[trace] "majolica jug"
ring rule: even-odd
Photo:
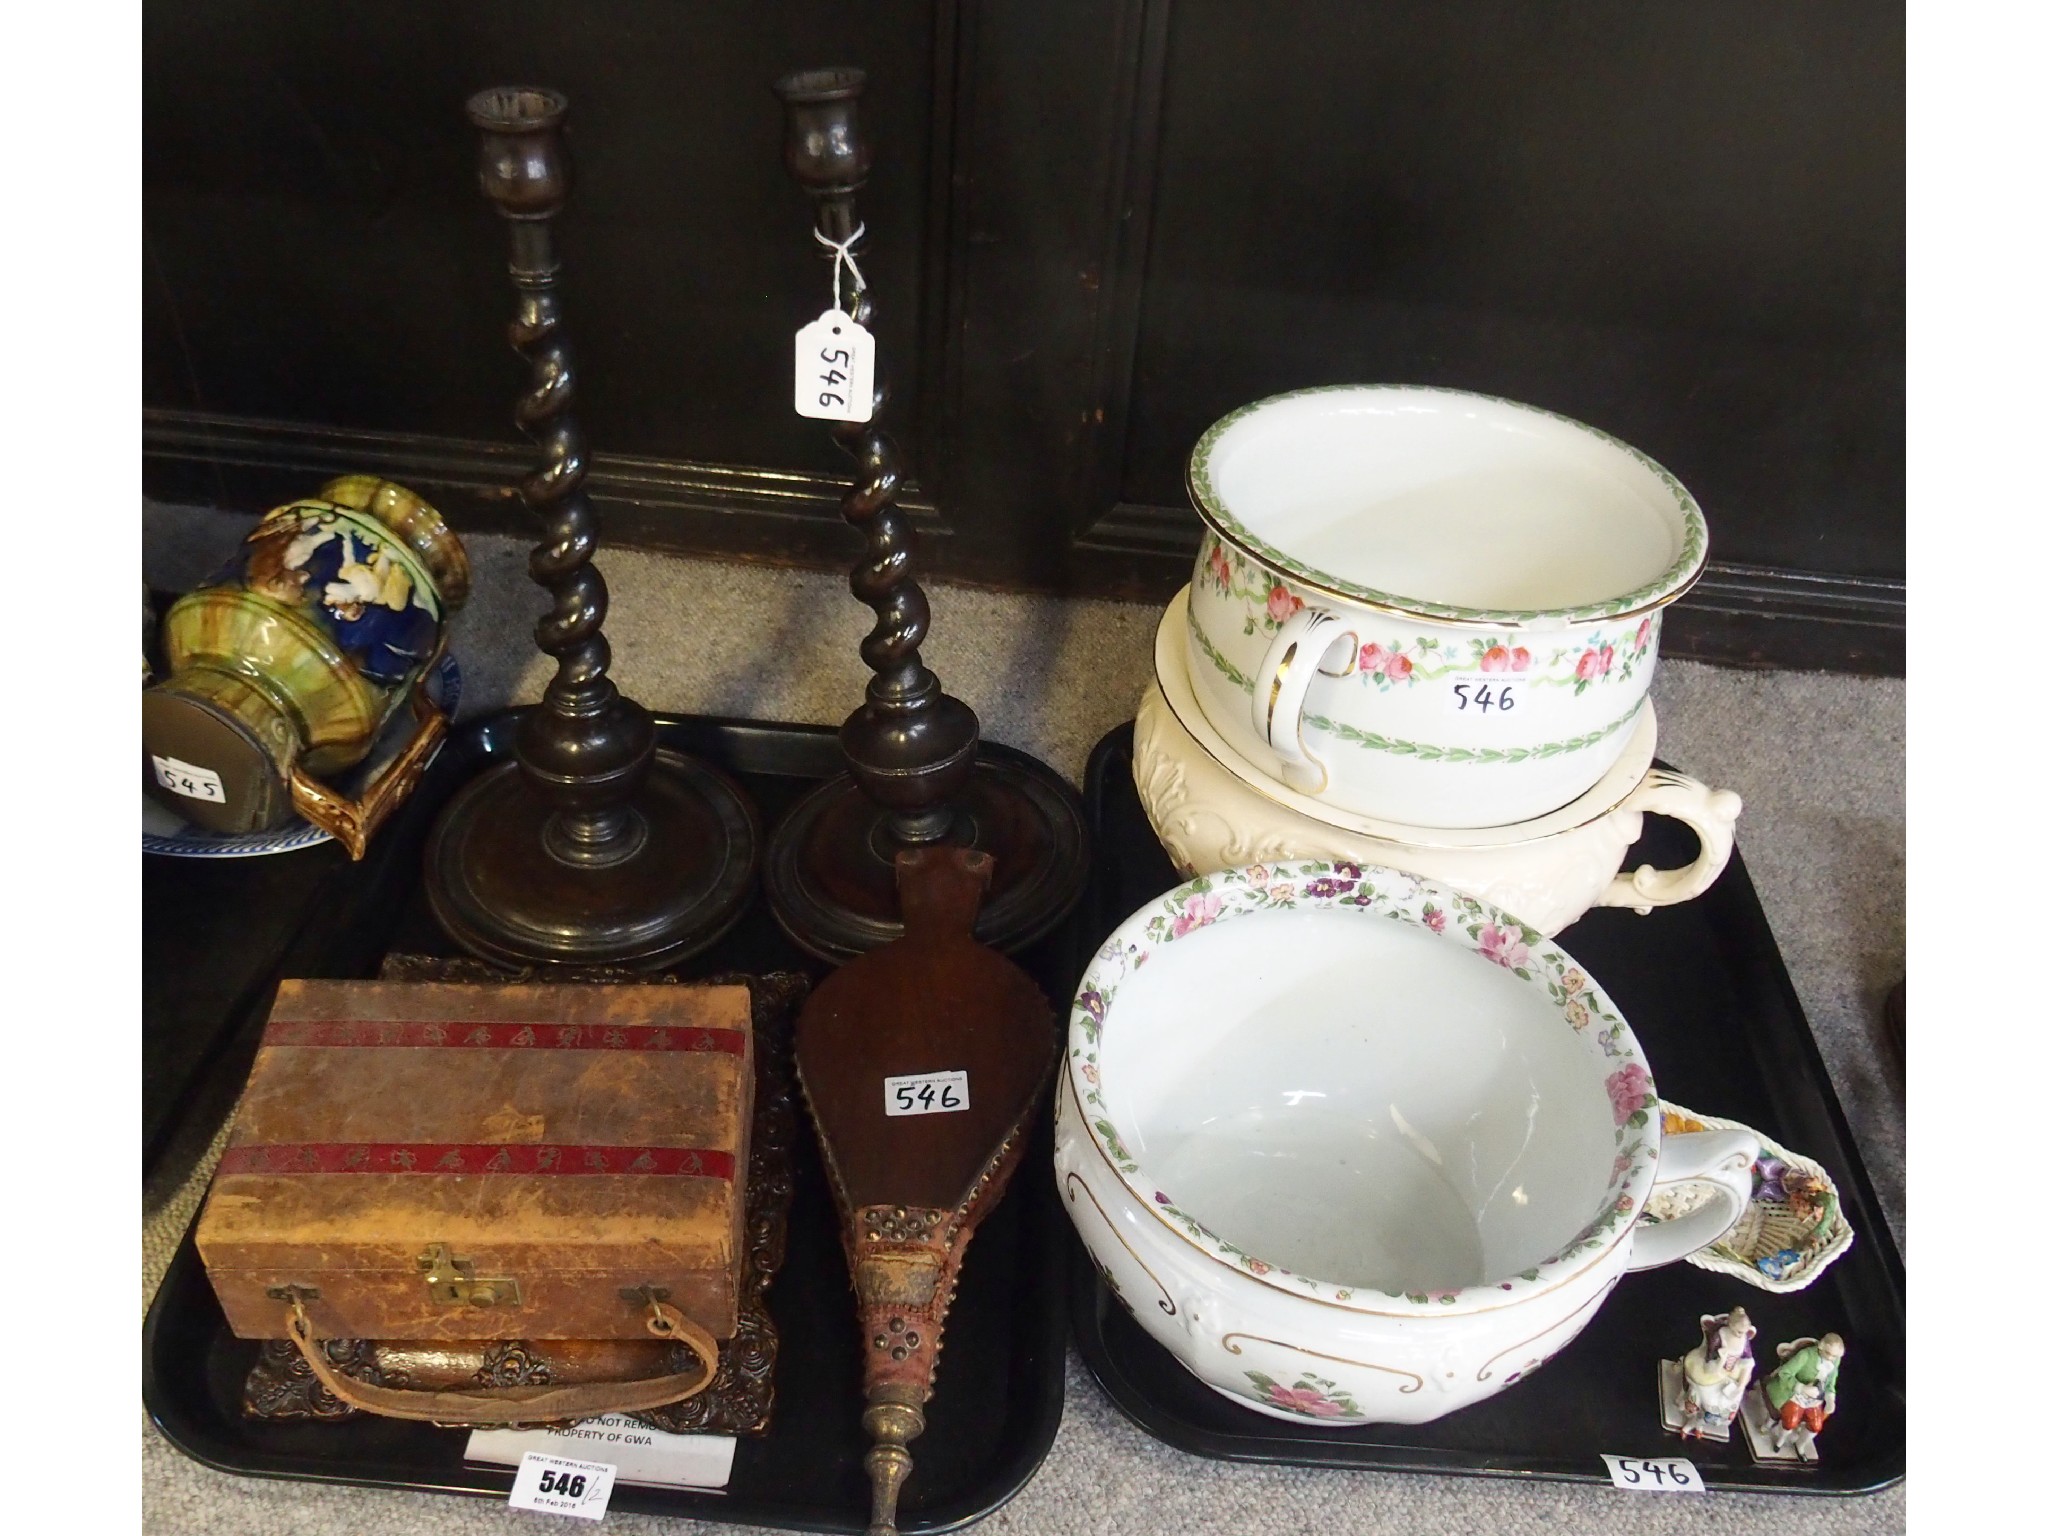
[[[144,785],[189,822],[230,835],[270,829],[299,814],[331,833],[360,858],[372,830],[408,794],[445,733],[447,721],[424,687],[446,643],[447,616],[467,598],[470,574],[464,551],[434,508],[408,489],[372,476],[345,476],[264,516],[218,573],[172,606],[163,623],[167,677],[143,692]],[[330,781],[367,757],[389,719],[409,702],[416,723],[398,758],[354,797],[337,792]]]

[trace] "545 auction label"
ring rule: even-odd
[[[224,787],[219,775],[212,770],[174,758],[151,754],[151,761],[156,781],[173,792],[191,798],[225,804]]]

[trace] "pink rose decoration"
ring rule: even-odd
[[[1518,932],[1511,934],[1489,923],[1482,928],[1480,935],[1480,953],[1505,969],[1514,970],[1526,966],[1529,960],[1529,951]]]
[[[1614,1111],[1616,1124],[1626,1123],[1634,1113],[1646,1107],[1649,1100],[1651,1080],[1647,1072],[1639,1063],[1628,1062],[1609,1076],[1605,1083]]]
[[[1190,897],[1182,914],[1174,919],[1171,930],[1173,938],[1178,938],[1213,922],[1220,915],[1221,905],[1220,895],[1212,892]]]
[[[1303,1387],[1290,1388],[1276,1384],[1267,1389],[1267,1400],[1273,1407],[1321,1418],[1344,1417],[1347,1411],[1313,1388]]]
[[[1511,667],[1513,671],[1519,672],[1526,671],[1532,663],[1532,655],[1525,647],[1515,647],[1511,654]]]
[[[1386,658],[1385,669],[1386,675],[1395,682],[1407,679],[1413,671],[1412,661],[1405,654],[1393,653]]]
[[[1219,584],[1227,589],[1230,581],[1230,567],[1221,545],[1217,544],[1211,546],[1208,562],[1209,568]]]
[[[1602,647],[1600,654],[1599,667],[1600,674],[1604,675],[1610,670],[1614,655],[1614,647],[1610,644]]]
[[[1432,906],[1425,909],[1423,916],[1423,922],[1431,931],[1439,934],[1443,934],[1446,924],[1446,913],[1442,910]]]
[[[1501,672],[1509,669],[1510,657],[1507,648],[1495,644],[1485,650],[1481,659],[1481,670],[1487,672]]]
[[[1361,647],[1358,653],[1356,665],[1359,673],[1369,675],[1381,671],[1386,661],[1388,653],[1377,643],[1370,643]]]
[[[1575,675],[1582,680],[1590,680],[1599,675],[1600,669],[1599,652],[1588,649],[1579,658],[1574,669]]]
[[[1270,618],[1277,623],[1286,621],[1303,607],[1303,601],[1281,584],[1275,583],[1268,592],[1267,611]]]
[[[1256,1275],[1264,1275],[1270,1273],[1271,1265],[1265,1261],[1255,1258],[1247,1257],[1245,1263],[1248,1270]]]
[[[1635,649],[1640,650],[1646,648],[1652,623],[1651,618],[1645,617],[1640,624],[1635,639]]]

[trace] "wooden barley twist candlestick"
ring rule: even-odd
[[[471,101],[470,118],[483,132],[483,187],[508,221],[512,250],[509,272],[518,300],[509,339],[529,365],[529,387],[515,402],[515,422],[541,449],[542,464],[519,485],[520,496],[544,524],[546,539],[529,556],[529,575],[552,595],[552,609],[536,623],[535,643],[558,663],[541,708],[520,722],[519,761],[530,778],[561,801],[542,834],[550,852],[564,861],[600,867],[626,861],[646,843],[646,821],[630,800],[653,761],[653,727],[645,710],[621,696],[609,677],[610,649],[601,629],[608,609],[607,587],[592,560],[598,542],[597,521],[583,490],[588,455],[576,410],[577,370],[562,320],[551,224],[564,205],[567,184],[557,130],[566,105],[561,98],[495,91]]]
[[[867,541],[864,556],[851,572],[850,588],[878,617],[861,645],[862,659],[873,672],[864,706],[843,723],[841,736],[850,768],[866,795],[890,810],[889,831],[900,844],[911,846],[943,840],[955,820],[952,800],[973,770],[980,725],[970,706],[943,692],[938,677],[924,665],[918,650],[930,627],[930,607],[914,575],[915,533],[896,501],[902,478],[899,450],[880,427],[889,392],[878,364],[870,420],[833,424],[832,435],[855,461],[858,478],[841,503],[842,515]],[[816,227],[826,258],[837,262],[836,249],[858,259],[865,234],[855,215],[855,194],[866,180],[871,155],[858,134],[854,108],[865,78],[859,70],[837,69],[791,75],[777,86],[790,114],[785,163],[815,201]],[[856,276],[847,308],[850,318],[871,331],[876,317],[872,291]]]
[[[653,723],[609,678],[610,650],[602,632],[608,604],[604,580],[592,561],[598,545],[597,519],[583,490],[588,458],[575,406],[577,367],[562,321],[552,223],[566,202],[568,177],[559,129],[568,104],[557,92],[499,87],[471,97],[467,113],[481,136],[481,187],[507,222],[517,309],[508,334],[530,370],[514,419],[541,450],[541,465],[519,484],[520,497],[544,521],[545,539],[530,555],[529,574],[552,595],[552,608],[536,625],[535,641],[558,665],[540,704],[519,720],[513,763],[487,773],[467,787],[438,822],[428,851],[428,892],[435,914],[452,937],[476,953],[497,961],[664,965],[710,944],[736,920],[750,890],[758,838],[751,810],[734,785],[703,764],[657,747]]]
[[[832,436],[855,460],[856,481],[841,503],[842,517],[864,537],[865,551],[849,577],[852,592],[877,613],[860,649],[872,673],[863,705],[842,724],[840,736],[850,775],[829,782],[798,805],[778,829],[768,855],[764,881],[778,920],[800,945],[825,958],[843,960],[901,935],[893,861],[898,852],[947,841],[972,846],[995,856],[996,877],[977,932],[996,948],[1019,949],[1041,937],[1071,908],[1086,874],[1081,812],[1070,789],[1042,765],[1015,753],[996,757],[980,749],[980,723],[970,706],[946,693],[919,653],[931,623],[929,604],[913,573],[915,532],[896,500],[904,475],[898,448],[880,426],[888,396],[878,361],[870,419],[832,424]],[[814,202],[815,238],[836,276],[852,278],[847,315],[872,332],[876,313],[871,288],[861,271],[865,227],[856,215],[855,195],[866,182],[872,156],[859,128],[857,105],[866,77],[859,69],[837,68],[792,73],[774,86],[786,113],[785,166]]]

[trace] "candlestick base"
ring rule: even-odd
[[[983,740],[971,775],[954,800],[955,824],[944,841],[973,847],[994,857],[992,881],[973,930],[980,942],[1004,952],[1019,952],[1051,932],[1079,900],[1088,873],[1088,844],[1082,805],[1072,788],[1046,765],[1022,752]],[[866,797],[850,774],[843,774],[808,793],[779,823],[770,841],[761,874],[774,917],[796,944],[820,959],[841,963],[902,935],[894,857],[904,847],[889,832],[889,811]]]
[[[658,749],[646,778],[629,803],[646,830],[628,857],[600,865],[567,861],[552,849],[546,832],[554,809],[536,793],[516,762],[489,771],[463,789],[435,826],[426,854],[425,875],[430,908],[440,925],[461,947],[498,964],[610,964],[650,970],[673,964],[713,944],[736,923],[750,897],[758,859],[759,829],[750,803],[723,774],[684,754]]]

